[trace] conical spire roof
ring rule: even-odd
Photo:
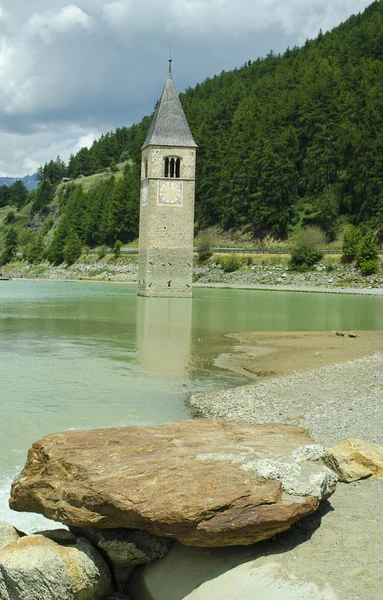
[[[173,80],[171,73],[169,74],[155,114],[142,149],[150,145],[161,146],[195,147],[197,146],[193,138],[176,89]]]

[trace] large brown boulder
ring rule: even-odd
[[[32,511],[68,525],[102,528],[133,528],[176,539],[186,545],[209,546],[247,545],[266,539],[289,528],[294,522],[316,510],[321,499],[328,497],[335,489],[337,476],[322,464],[322,449],[314,445],[306,430],[295,426],[279,424],[246,425],[224,421],[199,420],[177,422],[154,427],[130,427],[84,431],[70,431],[46,436],[31,447],[25,469],[13,483],[10,502],[11,508],[18,511]]]

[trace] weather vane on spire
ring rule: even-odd
[[[171,45],[168,46],[169,56],[169,73],[173,72],[172,71],[172,52],[173,46]]]

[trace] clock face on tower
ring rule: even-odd
[[[182,181],[166,180],[160,180],[158,184],[158,205],[165,205],[182,206]]]

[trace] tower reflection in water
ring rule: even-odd
[[[186,378],[188,374],[191,352],[192,302],[188,299],[170,298],[148,298],[142,297],[137,299],[137,348],[139,361],[143,369],[154,375],[160,374],[164,378],[172,380],[178,380]]]

